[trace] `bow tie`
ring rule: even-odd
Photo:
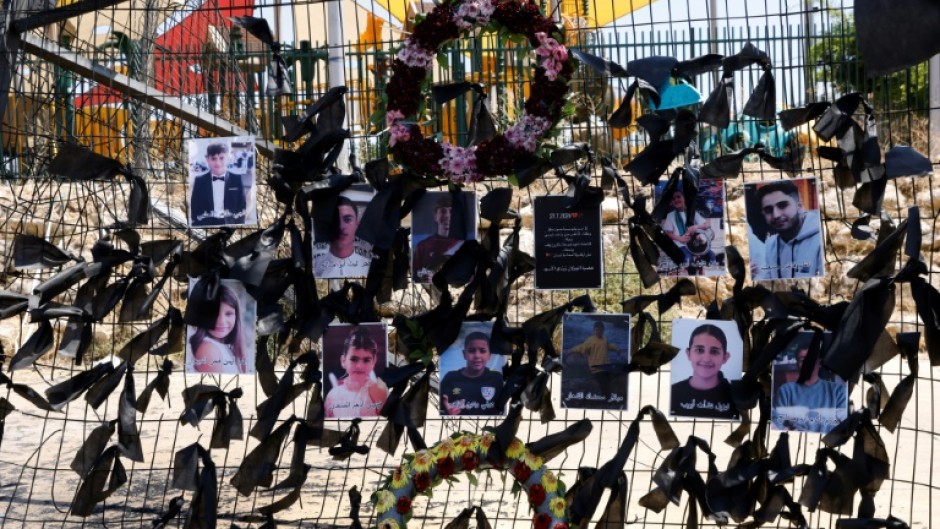
[[[213,176],[211,177],[212,181],[223,181],[225,180],[225,176]]]

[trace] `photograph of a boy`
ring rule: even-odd
[[[748,231],[750,266],[752,278],[756,280],[791,279],[823,276],[825,272],[823,257],[823,242],[818,201],[817,183],[814,177],[745,184],[745,200]]]
[[[237,138],[208,138],[192,139],[188,141],[189,157],[189,213],[190,225],[196,227],[211,227],[231,225],[257,225],[257,217],[255,196],[254,141],[251,137]]]
[[[314,225],[314,243],[313,248],[314,276],[319,279],[348,278],[361,278],[367,276],[373,256],[372,245],[356,236],[362,215],[374,195],[371,190],[359,189],[350,189],[340,194],[335,209],[331,234],[324,226]]]
[[[626,367],[630,360],[630,324],[629,315],[619,314],[567,314],[564,319],[562,333],[562,359],[563,365],[561,386],[562,406],[566,408],[616,410],[626,410],[628,382]]]
[[[252,374],[255,370],[255,335],[257,302],[247,292],[243,284],[238,280],[222,279],[219,288],[220,301],[218,313],[214,319],[214,326],[207,328],[188,326],[186,345],[186,373],[244,374]],[[199,283],[198,278],[190,281],[190,292]]]
[[[492,323],[480,322],[467,322],[462,325],[457,341],[444,351],[440,360],[439,369],[441,378],[439,394],[440,400],[439,406],[441,415],[481,416],[504,415],[504,410],[497,407],[496,398],[503,386],[503,368],[506,360],[503,355],[493,353],[490,347],[490,337],[492,330]]]
[[[772,418],[771,422],[774,429],[806,432],[827,433],[848,417],[848,385],[844,380],[821,365],[821,359],[817,358],[809,378],[800,384],[798,380],[809,351],[814,333],[807,331],[799,333],[790,345],[775,359],[773,367]]]
[[[342,419],[378,417],[388,397],[388,388],[380,378],[387,364],[387,331],[384,323],[364,323],[359,325],[341,324],[330,325],[322,339],[324,409],[326,418],[338,418]]]
[[[695,204],[688,205],[681,185],[668,197],[661,197],[668,182],[664,180],[658,183],[654,191],[655,200],[669,200],[669,210],[660,225],[666,234],[683,252],[684,258],[683,263],[676,263],[664,254],[657,265],[657,271],[661,276],[678,275],[693,275],[716,276],[725,274],[725,263],[724,182],[720,180],[701,179]]]
[[[468,240],[476,240],[477,225],[476,220],[477,210],[476,193],[466,192],[456,195],[462,199],[462,204],[454,204],[454,195],[449,192],[428,192],[416,202],[412,217],[412,275],[414,283],[429,283],[432,277],[457,250]]]
[[[672,416],[724,419],[732,419],[738,416],[731,392],[731,381],[740,379],[742,375],[743,343],[736,324],[732,321],[717,320],[675,319],[673,323],[672,345],[681,351],[671,363],[672,379],[670,408]]]

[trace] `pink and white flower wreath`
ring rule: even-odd
[[[394,160],[405,168],[421,175],[434,177],[443,176],[456,183],[475,182],[487,176],[509,175],[515,173],[515,162],[519,157],[534,154],[538,149],[543,138],[550,134],[561,117],[569,82],[574,70],[574,62],[564,45],[562,32],[554,22],[543,15],[535,3],[516,0],[451,0],[439,5],[414,27],[413,33],[404,43],[392,65],[392,75],[386,87],[387,100],[386,123],[389,133],[389,147]],[[415,122],[427,92],[425,88],[438,51],[445,43],[462,36],[467,36],[478,28],[482,28],[525,37],[533,48],[536,61],[532,85],[520,119],[504,133],[473,147],[462,147],[425,138]]]

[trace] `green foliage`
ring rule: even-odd
[[[433,346],[424,331],[417,321],[410,319],[405,322],[409,332],[410,332],[415,340],[409,352],[408,357],[412,362],[420,362],[427,366],[433,362]]]
[[[450,68],[449,55],[448,57],[449,52],[446,50],[442,50],[437,53],[436,58],[437,62],[442,69],[447,70]]]
[[[572,290],[570,298],[572,299],[584,294],[589,294],[598,311],[609,313],[622,313],[621,301],[640,294],[643,290],[639,276],[629,252],[629,246],[625,242],[621,244],[604,245],[604,285],[602,289],[584,290]],[[620,233],[621,240],[625,239],[625,233]],[[603,226],[609,229],[609,225]]]
[[[523,486],[517,481],[514,481],[511,489],[511,493],[514,497],[518,497],[523,490]]]
[[[887,76],[869,79],[857,40],[856,30],[853,17],[838,12],[833,16],[831,25],[817,37],[816,44],[810,47],[809,56],[810,64],[815,64],[817,77],[831,81],[841,93],[862,92],[872,104],[881,110],[909,110],[919,114],[926,114],[928,98],[928,70],[925,63]]]

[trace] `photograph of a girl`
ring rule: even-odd
[[[325,417],[346,419],[353,418],[378,417],[388,397],[388,388],[379,377],[386,366],[387,332],[384,324],[374,323],[355,325],[330,325],[323,339],[324,398]]]
[[[190,373],[251,374],[255,368],[254,348],[255,334],[256,302],[249,296],[240,281],[234,280],[221,280],[220,288],[220,304],[214,327],[210,328],[188,327],[188,334],[186,356],[186,370]],[[195,280],[191,282],[191,289],[199,282]]]
[[[678,319],[673,321],[673,346],[683,349],[685,354],[678,354],[672,363],[671,415],[703,418],[732,419],[738,416],[732,397],[730,381],[740,379],[742,371],[742,358],[743,342],[734,322],[719,320],[704,320]]]

